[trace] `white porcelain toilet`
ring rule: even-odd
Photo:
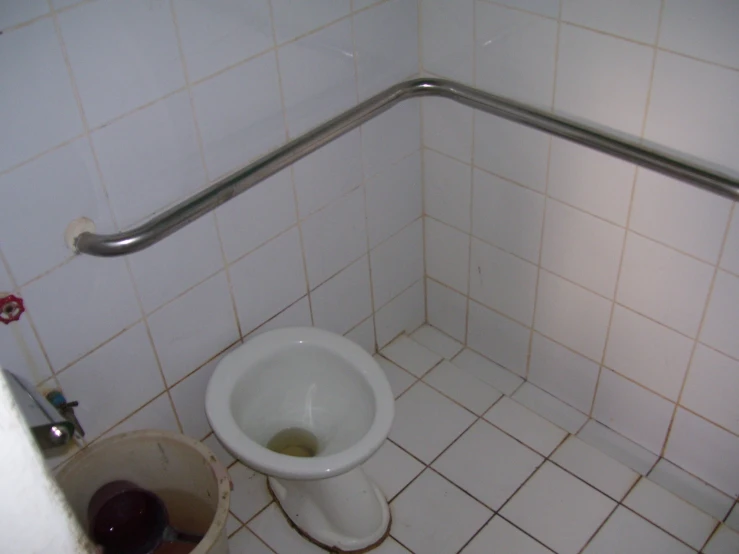
[[[379,448],[388,435],[394,416],[394,398],[384,372],[370,355],[350,340],[327,331],[307,327],[278,329],[255,337],[226,356],[219,362],[210,380],[206,395],[206,411],[213,430],[224,445],[246,465],[269,476],[269,486],[284,512],[301,533],[328,549],[349,552],[370,549],[386,538],[390,523],[389,506],[379,488],[370,481],[360,466]]]

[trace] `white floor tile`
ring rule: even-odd
[[[229,550],[230,554],[272,554],[272,551],[248,529],[244,527],[232,537],[228,541]]]
[[[211,434],[202,441],[204,445],[208,447],[215,455],[218,460],[226,467],[230,466],[235,460],[235,459],[223,446],[214,434]]]
[[[562,467],[609,496],[619,501],[624,497],[639,477],[637,473],[574,436],[570,436],[557,450],[550,459]]]
[[[515,493],[518,488],[539,466],[544,461],[541,456],[489,424],[481,420],[476,423],[445,452],[431,466],[460,487],[492,509],[497,510]]]
[[[548,457],[566,436],[566,432],[508,397],[502,399],[485,414],[485,419],[543,455]]]
[[[653,523],[697,550],[701,548],[719,522],[658,485],[653,483],[647,479],[642,479],[622,503]]]
[[[229,513],[226,524],[227,534],[229,537],[235,533],[239,529],[240,529],[243,524],[236,517]]]
[[[265,476],[252,470],[241,463],[237,463],[228,470],[233,484],[233,489],[231,495],[231,510],[235,516],[245,523],[249,520],[272,501],[271,496],[268,491]]]
[[[551,551],[497,515],[475,537],[459,554],[550,554]]]
[[[704,554],[736,554],[739,550],[739,534],[733,531],[724,525],[722,525],[713,536],[706,547],[703,551]]]
[[[273,550],[278,554],[325,554],[324,550],[305,539],[292,528],[278,506],[274,503],[248,524],[249,529],[266,543]]]
[[[695,554],[691,549],[655,526],[623,507],[619,507],[592,540],[582,554],[621,554],[625,553],[674,554]]]
[[[453,365],[445,360],[430,371],[422,380],[478,415],[482,415],[487,410],[502,396],[501,392],[472,375]]]
[[[587,421],[588,417],[583,413],[568,405],[536,386],[526,382],[515,392],[512,398],[549,421],[571,433],[577,433]]]
[[[594,420],[590,420],[578,433],[578,437],[607,455],[643,475],[647,474],[657,461],[657,456]]]
[[[377,452],[368,460],[362,466],[367,475],[382,491],[389,501],[396,495],[424,469],[424,465],[387,439]]]
[[[381,350],[382,355],[394,362],[402,368],[419,377],[420,377],[439,362],[442,358],[437,354],[431,351],[404,335],[402,335]]]
[[[736,531],[739,531],[739,504],[735,505],[728,518],[726,519],[725,524]]]
[[[545,463],[537,472],[505,506],[500,514],[504,517],[560,554],[575,554],[582,548],[615,507],[616,503],[585,483],[549,462]]]
[[[661,459],[649,474],[648,479],[654,482],[693,505],[719,520],[723,520],[733,505],[733,499],[683,470],[665,459]],[[737,517],[737,527],[739,527],[739,517]]]
[[[395,399],[407,390],[412,384],[416,382],[417,378],[380,355],[374,355],[375,359],[383,370],[388,380]]]
[[[410,551],[405,548],[392,538],[392,537],[388,537],[381,545],[371,551],[374,554],[411,554]]]
[[[419,382],[397,400],[394,422],[389,435],[390,439],[424,462],[429,463],[445,449],[470,425],[474,422],[475,417],[469,412],[426,385]]]
[[[511,394],[524,382],[522,378],[499,365],[468,349],[465,349],[451,361],[454,365],[477,377],[507,395]]]
[[[423,325],[411,335],[412,339],[445,358],[450,359],[460,352],[463,348],[463,344],[440,331],[429,325]]]
[[[426,471],[394,500],[392,507],[394,517],[392,535],[413,551],[420,554],[447,554],[458,551],[483,525],[492,514],[492,512],[430,469]]]

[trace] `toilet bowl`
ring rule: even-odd
[[[326,548],[346,552],[366,550],[382,541],[390,528],[390,512],[386,499],[360,467],[382,444],[388,435],[394,414],[394,398],[384,373],[374,359],[360,347],[344,337],[317,328],[286,328],[267,332],[250,340],[223,358],[212,375],[206,393],[206,412],[215,434],[232,453],[248,466],[267,475],[270,489],[287,517],[300,532]],[[300,457],[279,452],[309,455]]]

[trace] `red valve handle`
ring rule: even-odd
[[[23,299],[12,294],[7,296],[0,298],[0,321],[6,325],[14,321],[18,321],[25,310]]]

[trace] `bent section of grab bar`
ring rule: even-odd
[[[406,99],[427,96],[437,96],[447,98],[481,111],[551,134],[735,200],[739,200],[739,180],[697,164],[690,163],[661,149],[644,146],[635,139],[625,138],[564,116],[558,115],[509,99],[498,96],[446,79],[420,78],[399,83],[361,103],[278,148],[238,171],[140,225],[127,231],[106,235],[83,232],[71,238],[76,252],[102,257],[112,257],[138,252],[156,243],[233,198],[357,127],[381,114]]]

